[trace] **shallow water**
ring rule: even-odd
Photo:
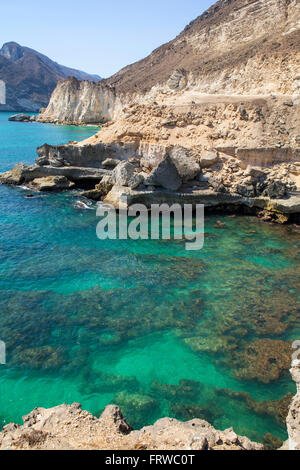
[[[284,423],[278,415],[279,405],[256,407],[263,400],[277,400],[295,389],[287,371],[290,352],[288,341],[300,338],[299,313],[300,235],[291,228],[264,224],[251,217],[209,216],[205,222],[205,245],[203,251],[187,252],[182,241],[99,241],[96,236],[97,217],[94,210],[86,211],[75,209],[76,193],[38,194],[32,199],[25,199],[25,189],[0,186],[0,338],[7,343],[7,366],[0,366],[0,425],[12,421],[21,422],[21,417],[37,406],[49,407],[65,402],[79,401],[86,409],[98,415],[109,402],[119,404],[132,425],[137,427],[151,423],[166,415],[186,420],[196,416],[207,419],[220,429],[233,426],[237,432],[259,441],[267,431],[285,440],[286,436]],[[16,162],[32,163],[35,157],[35,148],[46,142],[55,144],[82,139],[94,133],[93,128],[7,122],[8,113],[0,113],[0,171],[8,170]],[[219,219],[226,223],[226,229],[218,229],[214,226]],[[246,392],[251,395],[235,394],[231,391]]]

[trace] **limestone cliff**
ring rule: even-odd
[[[84,122],[101,122],[118,116],[122,106],[138,103],[148,105],[151,101],[170,106],[177,105],[188,106],[203,100],[203,95],[210,95],[209,101],[219,100],[217,95],[226,96],[226,102],[234,102],[234,96],[251,97],[278,94],[290,97],[299,94],[300,80],[300,5],[298,0],[221,0],[194,21],[174,40],[158,48],[148,57],[123,69],[101,84],[112,87],[119,99],[115,101],[104,86],[98,88],[91,84],[85,84],[81,89],[73,83],[60,84],[52,99],[48,108],[41,116],[41,120],[50,120]],[[96,95],[104,93],[103,99]],[[64,93],[69,99],[63,98]]]
[[[112,120],[120,108],[119,103],[113,88],[100,82],[97,83],[85,81],[80,81],[75,78],[69,78],[65,81],[59,82],[51,97],[48,107],[40,114],[37,120],[55,122],[90,123],[100,123]]]

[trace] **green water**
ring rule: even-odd
[[[97,217],[94,210],[77,210],[74,205],[78,199],[76,192],[56,194],[38,194],[32,199],[26,199],[26,189],[0,186],[0,339],[7,343],[7,364],[0,367],[0,426],[12,421],[21,423],[21,417],[37,406],[49,407],[65,402],[79,401],[84,408],[97,415],[109,403],[119,404],[133,426],[140,427],[167,415],[186,420],[197,416],[207,419],[220,430],[232,426],[239,433],[260,441],[267,431],[285,440],[286,436],[284,422],[278,415],[279,406],[275,402],[290,392],[295,394],[295,387],[288,375],[289,341],[300,338],[299,311],[300,235],[293,227],[270,226],[250,217],[209,216],[205,221],[205,245],[203,251],[187,252],[182,241],[99,241],[96,236]],[[35,148],[46,142],[54,144],[83,139],[94,133],[93,128],[7,122],[8,113],[0,113],[0,171],[6,170],[17,162],[31,163],[35,157]],[[270,413],[255,405],[265,400],[269,401]],[[226,225],[226,229],[217,229],[214,224],[221,219]]]

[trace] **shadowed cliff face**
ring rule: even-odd
[[[7,110],[38,111],[42,106],[47,106],[49,99],[59,80],[62,80],[70,76],[76,77],[79,80],[86,80],[99,81],[100,77],[63,66],[58,64],[42,54],[27,47],[23,47],[16,43],[11,42],[5,44],[0,51],[0,79],[6,83],[7,93],[6,105],[0,105],[0,110]]]

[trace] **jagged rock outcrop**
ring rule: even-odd
[[[28,415],[23,417],[23,427],[12,423],[5,426],[0,434],[0,449],[5,450],[35,450],[128,450],[214,450],[263,450],[263,445],[252,442],[247,438],[239,436],[231,428],[222,432],[217,430],[205,421],[198,419],[183,423],[174,419],[164,418],[154,424],[139,431],[134,431],[124,418],[120,409],[116,406],[111,405],[106,408],[99,419],[82,410],[78,403],[69,406],[64,405],[49,409],[37,408]]]
[[[65,177],[79,185],[89,183],[93,186],[98,183],[101,179],[109,173],[107,170],[95,168],[75,167],[69,166],[59,167],[49,166],[29,165],[18,164],[11,170],[0,175],[0,184],[21,185],[29,183],[36,179],[40,178],[57,177],[55,176]]]
[[[297,386],[297,393],[292,402],[287,419],[287,428],[289,436],[289,440],[288,444],[289,446],[289,450],[300,450],[300,359],[295,359],[292,364],[291,372],[293,380],[294,380]]]
[[[0,51],[0,79],[6,83],[6,93],[5,100],[0,100],[0,110],[17,111],[39,111],[41,107],[47,106],[51,95],[59,80],[63,80],[69,77],[75,77],[80,80],[100,81],[100,76],[90,74],[63,66],[53,61],[44,55],[32,49],[20,45],[14,42],[10,42],[3,45]]]

